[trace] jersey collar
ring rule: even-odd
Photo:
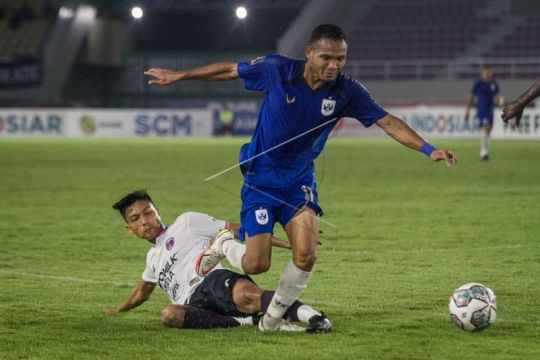
[[[165,235],[168,228],[168,226],[165,226],[156,238],[155,240],[155,244],[157,247],[158,243],[161,243],[165,237],[164,235]]]

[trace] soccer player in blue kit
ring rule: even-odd
[[[487,161],[489,158],[489,139],[493,123],[494,109],[495,105],[501,105],[501,99],[499,95],[499,86],[493,79],[493,72],[491,67],[486,65],[481,68],[481,78],[474,83],[467,105],[465,116],[465,120],[468,121],[470,110],[474,104],[476,108],[476,118],[478,122],[478,126],[482,129],[482,137],[480,155],[480,160]]]
[[[298,60],[278,55],[272,55],[243,62],[221,62],[183,71],[153,68],[144,73],[152,77],[148,84],[167,85],[177,81],[190,79],[218,81],[242,78],[248,90],[264,91],[266,95],[260,111],[255,131],[250,142],[240,149],[240,163],[243,176],[241,220],[246,247],[229,246],[232,242],[215,241],[207,251],[198,271],[205,273],[225,255],[231,264],[249,274],[257,274],[269,270],[271,255],[271,239],[274,224],[278,222],[284,227],[293,251],[292,259],[284,269],[271,303],[259,324],[259,329],[263,331],[276,329],[282,316],[306,287],[316,260],[316,247],[318,242],[320,209],[314,174],[314,161],[323,149],[328,135],[341,117],[356,118],[366,127],[376,124],[397,141],[428,156],[434,161],[443,160],[449,166],[456,163],[457,157],[453,151],[437,148],[426,142],[401,120],[388,113],[376,103],[362,85],[341,72],[346,60],[347,46],[345,34],[337,25],[323,24],[314,29],[305,51],[306,60]]]

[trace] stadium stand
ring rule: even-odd
[[[456,57],[465,49],[467,44],[475,40],[494,23],[498,22],[497,18],[481,15],[479,10],[485,5],[486,0],[412,0],[404,2],[399,2],[392,0],[378,0],[364,17],[357,22],[357,26],[351,34],[350,39],[352,52],[348,57],[367,59],[448,59]]]
[[[9,62],[39,57],[41,49],[51,26],[51,21],[55,15],[55,11],[52,4],[46,0],[34,0],[14,1],[0,0],[0,32],[2,35],[0,38],[0,62]]]
[[[504,83],[504,89],[524,87],[532,79],[540,77],[540,11],[534,0],[364,0],[360,2],[352,0],[247,0],[243,3],[251,9],[247,20],[240,21],[234,17],[235,0],[142,0],[138,3],[145,8],[144,18],[139,21],[130,17],[128,0],[22,0],[18,1],[0,0],[0,64],[17,63],[40,56],[43,48],[39,86],[37,81],[4,88],[0,93],[0,103],[13,103],[23,98],[26,105],[33,99],[43,103],[61,103],[111,107],[149,107],[176,104],[178,99],[253,98],[259,95],[244,91],[241,83],[226,83],[215,86],[194,82],[187,86],[173,86],[165,88],[148,88],[142,70],[152,66],[180,68],[194,67],[214,61],[247,59],[264,54],[279,52],[282,42],[285,54],[302,58],[305,41],[314,25],[331,21],[342,25],[348,35],[349,51],[345,72],[367,84],[382,99],[404,98],[403,91],[397,91],[403,82],[409,82],[405,93],[428,99],[456,100],[463,97],[461,89],[478,76],[479,68],[486,63],[491,64],[498,79],[513,80],[510,85]],[[62,8],[69,8],[73,17],[69,19],[60,17]],[[522,4],[521,11],[514,11],[516,3]],[[4,75],[14,71],[5,66]],[[95,9],[93,16],[87,16],[91,8]],[[428,88],[437,90],[424,92]]]
[[[521,58],[540,57],[540,15],[534,15],[532,16],[528,16],[522,24],[515,28],[513,32],[501,39],[491,51],[484,53],[485,57],[492,58],[510,58],[514,57]]]
[[[358,22],[351,32],[349,39],[350,47],[348,66],[347,70],[355,76],[367,80],[397,80],[472,79],[477,77],[479,69],[482,65],[488,63],[492,65],[499,79],[511,79],[534,78],[540,76],[540,14],[527,17],[511,14],[511,1],[461,0],[413,0],[405,2],[398,2],[390,0],[378,0]]]

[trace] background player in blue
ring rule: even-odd
[[[150,69],[144,73],[151,76],[150,84],[166,85],[181,80],[194,79],[216,81],[242,78],[247,89],[266,92],[260,111],[257,125],[250,143],[243,146],[239,154],[243,175],[241,222],[244,229],[246,246],[244,253],[226,249],[216,242],[208,250],[200,271],[205,272],[224,254],[231,264],[250,274],[265,272],[270,266],[272,233],[275,222],[279,222],[285,229],[293,250],[293,258],[283,271],[274,298],[259,325],[260,330],[274,330],[280,319],[306,286],[315,262],[319,228],[319,217],[323,213],[318,204],[313,161],[322,150],[332,128],[341,117],[356,118],[367,127],[376,124],[397,141],[415,150],[422,151],[434,161],[444,160],[449,167],[457,161],[455,152],[437,148],[426,142],[401,120],[388,113],[377,104],[361,84],[340,72],[346,61],[347,47],[345,35],[338,26],[326,24],[315,27],[305,51],[306,60],[297,60],[277,55],[266,56],[240,63],[222,62],[183,71],[175,71],[164,69]]]
[[[500,105],[499,86],[493,79],[493,72],[491,67],[487,65],[482,67],[480,74],[481,78],[474,83],[467,105],[465,116],[465,120],[468,121],[470,110],[474,104],[476,108],[476,118],[478,122],[478,126],[482,129],[482,135],[480,155],[480,159],[485,161],[489,159],[489,139],[493,123],[494,109],[495,105]]]

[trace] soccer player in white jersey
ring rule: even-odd
[[[259,318],[257,314],[266,310],[275,292],[261,290],[248,275],[243,275],[227,270],[218,264],[204,277],[197,275],[194,264],[200,253],[217,237],[229,246],[244,246],[234,240],[234,235],[229,229],[237,232],[239,225],[225,222],[200,213],[188,212],[181,215],[168,227],[163,224],[158,210],[145,190],[138,190],[125,196],[113,206],[124,218],[128,230],[140,238],[145,239],[153,244],[146,257],[146,267],[139,282],[120,306],[106,308],[105,312],[110,314],[127,311],[140,305],[148,299],[157,284],[168,296],[172,304],[165,307],[162,312],[162,321],[167,327],[195,328],[233,327],[243,325],[256,325]],[[279,330],[288,331],[326,332],[331,330],[332,324],[323,314],[302,303],[297,301],[284,316]],[[290,248],[287,242],[274,238],[272,242],[274,246]],[[304,322],[308,325],[304,328],[290,324],[284,320]]]

